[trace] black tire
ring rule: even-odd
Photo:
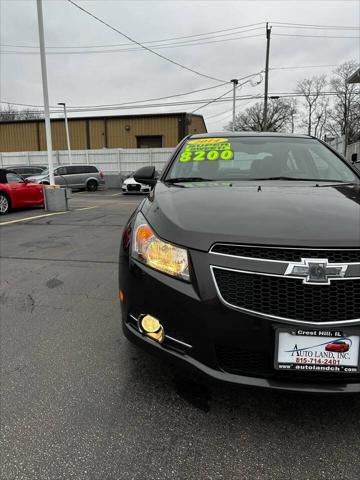
[[[10,200],[8,196],[5,192],[0,192],[0,215],[4,215],[8,213],[10,211],[11,207]]]
[[[89,180],[87,183],[87,190],[93,192],[95,192],[98,188],[98,182],[95,180]]]
[[[42,182],[40,182],[41,184],[46,185],[50,185],[50,183],[46,181]]]

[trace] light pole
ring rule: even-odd
[[[69,132],[67,114],[66,107],[66,103],[64,102],[60,102],[57,104],[63,106],[64,112],[65,125],[66,135],[67,146],[68,152],[69,164],[72,165],[72,160],[70,142]]]
[[[271,30],[271,26],[270,29],[267,22],[266,25],[266,37],[267,41],[266,52],[265,73],[265,86],[264,99],[263,120],[263,131],[267,131],[267,126],[268,104],[268,86],[269,64],[270,44]]]
[[[231,81],[233,84],[233,118],[232,127],[232,131],[235,131],[236,110],[236,90],[238,83],[238,79],[232,79]]]
[[[55,185],[54,170],[53,165],[52,150],[52,146],[51,127],[50,122],[49,99],[48,93],[47,74],[46,61],[44,32],[43,23],[42,0],[37,0],[37,7],[38,25],[39,37],[40,53],[41,63],[42,81],[43,93],[44,105],[45,127],[46,134],[47,152],[48,159],[49,175],[50,185]]]

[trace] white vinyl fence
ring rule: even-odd
[[[125,175],[147,165],[155,166],[156,170],[161,171],[173,151],[173,148],[150,148],[148,149],[110,149],[88,150],[75,150],[71,152],[72,158],[72,164],[90,164],[95,165],[109,175]],[[6,152],[0,153],[0,167],[10,167],[16,165],[47,165],[47,151],[36,151],[34,152]],[[68,151],[53,151],[54,166],[69,164]]]
[[[347,145],[346,158],[349,160],[351,160],[353,154],[356,153],[359,160],[360,156],[360,141]],[[338,152],[343,155],[344,153],[344,136],[341,136],[327,142],[330,145]]]

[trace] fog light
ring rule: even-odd
[[[140,322],[140,326],[144,334],[148,337],[160,343],[162,343],[164,339],[164,330],[158,319],[150,315],[145,315]]]

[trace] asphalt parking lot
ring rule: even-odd
[[[356,397],[327,397],[295,395],[240,389],[214,384],[206,386],[188,382],[167,366],[128,343],[121,333],[117,283],[117,255],[123,224],[142,197],[123,197],[119,192],[109,190],[103,192],[74,194],[69,212],[51,216],[42,210],[20,211],[0,218],[1,288],[0,292],[1,344],[1,478],[5,480],[70,479],[82,480],[153,479],[223,479],[227,480],[260,479],[358,479],[360,468],[360,399]]]

